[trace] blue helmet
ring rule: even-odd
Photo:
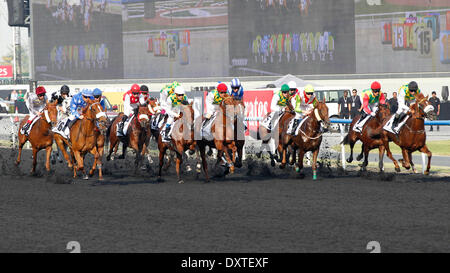
[[[99,88],[95,88],[93,91],[93,96],[101,96],[102,94],[102,92]]]
[[[84,96],[88,96],[92,97],[93,96],[93,92],[92,89],[86,89],[86,88],[82,90],[82,95]]]
[[[234,88],[239,88],[241,87],[241,83],[239,79],[238,78],[234,78],[231,82],[231,87]]]

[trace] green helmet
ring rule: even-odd
[[[283,84],[281,88],[281,92],[286,92],[290,91],[290,89],[288,85],[287,84]]]

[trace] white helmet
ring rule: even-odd
[[[297,85],[295,81],[290,81],[288,84],[289,88],[292,89],[297,89]]]
[[[175,94],[185,95],[185,89],[181,86],[177,86],[174,91]]]

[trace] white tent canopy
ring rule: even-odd
[[[286,84],[291,81],[297,82],[296,83],[298,88],[299,87],[303,87],[309,84],[311,84],[315,87],[317,87],[322,86],[312,82],[305,81],[297,77],[290,74],[288,74],[284,76],[277,80],[272,83],[273,84],[278,88],[282,88],[280,87],[284,84]]]

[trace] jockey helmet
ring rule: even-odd
[[[63,85],[60,89],[60,93],[63,94],[67,94],[67,96],[70,92],[70,89],[67,85]]]
[[[177,81],[174,81],[171,85],[171,89],[174,90],[177,86],[181,86],[180,85]]]
[[[291,90],[294,89],[296,90],[297,89],[297,85],[295,81],[290,81],[288,84],[288,85]]]
[[[379,82],[375,81],[371,84],[371,87],[372,91],[378,90],[378,92],[379,92],[381,88],[381,84]]]
[[[284,93],[291,91],[290,90],[288,85],[287,84],[283,84],[281,88],[281,92]]]
[[[418,85],[415,81],[411,81],[408,85],[408,90],[414,92],[418,90]]]
[[[35,92],[37,96],[38,95],[41,95],[46,94],[46,91],[44,87],[42,86],[38,86],[40,87],[37,87]]]
[[[102,92],[99,88],[95,88],[93,91],[93,96],[101,96],[102,94]]]
[[[178,95],[185,95],[185,90],[182,86],[178,86],[176,87],[175,88],[174,93]]]
[[[231,82],[231,87],[234,88],[239,88],[241,87],[241,83],[239,79],[238,78],[234,78]]]
[[[93,96],[93,91],[90,89],[83,89],[82,91],[82,95],[86,97],[90,97]]]
[[[140,86],[137,84],[133,84],[131,88],[131,91],[134,92],[139,92],[140,90]]]
[[[220,83],[217,87],[217,90],[219,93],[223,93],[227,92],[228,88],[226,84],[224,83]]]
[[[304,90],[306,94],[313,94],[314,92],[314,88],[311,84],[307,84],[309,85],[306,85]]]
[[[147,86],[145,85],[141,85],[140,89],[141,93],[148,93],[149,90]]]

